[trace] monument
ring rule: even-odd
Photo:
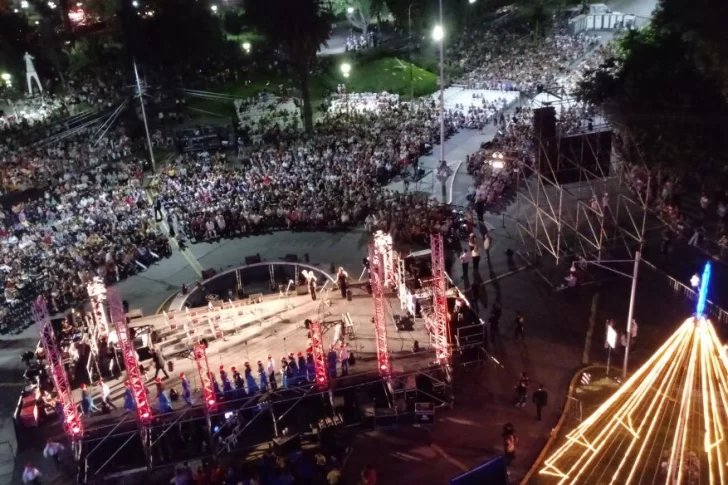
[[[33,95],[32,80],[34,80],[38,88],[40,93],[44,92],[33,62],[34,57],[27,52],[26,51],[24,58],[26,66],[26,74],[28,89],[28,94]]]

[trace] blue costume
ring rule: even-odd
[[[301,378],[304,379],[307,377],[307,363],[305,358],[302,353],[298,357],[298,373]]]
[[[191,393],[190,386],[188,381],[185,376],[181,377],[182,389],[182,397],[185,402],[188,406],[192,406]]]
[[[327,358],[328,362],[328,370],[330,378],[335,378],[336,376],[337,368],[336,370],[337,356],[335,350],[331,349],[328,354]]]
[[[260,387],[261,391],[266,392],[267,392],[268,388],[268,380],[265,369],[263,367],[262,363],[258,362],[258,371],[259,375]]]
[[[283,388],[287,388],[288,386],[288,366],[286,361],[282,359],[281,376],[281,383]]]
[[[157,399],[158,401],[158,409],[160,413],[165,413],[174,411],[169,400],[165,391],[161,387],[158,391]]]
[[[222,370],[221,369],[220,374],[224,395],[227,397],[231,397],[234,392],[234,390],[232,384],[227,376],[227,374]]]
[[[65,425],[65,412],[63,408],[63,404],[59,401],[58,401],[55,406],[55,411],[59,420],[61,424],[61,425]]]
[[[235,392],[238,397],[246,397],[245,385],[244,381],[240,373],[236,369],[233,372],[233,378],[235,385]]]
[[[81,404],[82,412],[86,415],[90,415],[94,411],[99,411],[99,408],[94,405],[93,400],[88,394],[84,386],[82,387]]]
[[[126,411],[132,412],[136,411],[136,404],[133,397],[132,391],[130,387],[126,387],[123,398],[124,402],[123,406]]]
[[[245,372],[245,378],[248,389],[248,393],[251,394],[257,393],[259,390],[258,386],[252,374],[252,371],[250,367],[246,365]]]
[[[287,373],[289,387],[297,386],[299,382],[299,372],[296,360],[292,353],[289,357],[288,368],[288,375]]]
[[[219,383],[217,381],[214,377],[214,376],[211,371],[210,375],[210,379],[216,396],[219,398],[223,395],[222,394]]]

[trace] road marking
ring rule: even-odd
[[[431,448],[438,454],[451,464],[459,469],[463,472],[467,472],[470,468],[465,465],[445,452],[439,445],[435,444],[430,444]]]

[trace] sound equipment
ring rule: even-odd
[[[435,415],[435,409],[433,403],[429,402],[415,402],[415,425],[422,427],[430,427],[434,425]]]
[[[287,254],[284,258],[285,261],[287,262],[291,262],[295,263],[298,262],[298,256],[295,254]]]
[[[296,295],[298,295],[299,296],[308,294],[308,287],[305,285],[300,285],[296,286]]]
[[[202,280],[206,280],[211,278],[216,275],[217,271],[215,269],[211,268],[210,269],[204,270],[202,272],[201,276]]]
[[[261,258],[259,254],[255,254],[257,255],[250,256],[246,256],[245,259],[245,264],[248,265],[259,263],[261,262]]]
[[[300,434],[296,432],[296,434],[289,436],[282,437],[273,439],[273,446],[275,453],[279,456],[287,456],[301,448],[301,441]]]
[[[536,139],[551,139],[556,138],[556,117],[555,108],[551,106],[541,108],[533,109],[534,117],[534,135]]]
[[[394,316],[395,325],[398,331],[414,331],[414,324],[412,319],[408,315],[404,316],[398,315]]]

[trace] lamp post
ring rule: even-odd
[[[242,46],[247,55],[248,54],[249,54],[252,48],[251,43],[246,41],[247,42],[242,43]]]
[[[410,102],[410,104],[413,100],[413,65],[412,52],[413,48],[412,41],[412,21],[411,12],[413,4],[411,1],[408,7],[408,43],[409,73]]]
[[[344,76],[345,80],[348,79],[352,68],[349,63],[346,62],[341,64],[340,68],[343,76]],[[349,113],[348,92],[348,88],[345,82],[345,101],[347,117],[349,117]]]
[[[146,134],[149,154],[154,174],[156,174],[156,164],[147,120],[144,102],[142,89],[137,67],[135,59],[133,63],[135,77],[141,108],[144,125]]]
[[[635,302],[639,268],[641,257],[640,251],[636,251],[634,260],[603,260],[595,261],[582,259],[580,263],[586,265],[588,264],[602,268],[628,278],[632,280],[629,306],[628,311],[626,333],[626,343],[623,365],[622,378],[625,382],[627,375],[628,361],[631,342],[632,321],[634,316],[634,308]],[[634,262],[633,271],[631,275],[604,265],[611,263],[625,263],[628,262]],[[576,270],[572,263],[572,273]]]
[[[442,24],[443,17],[442,0],[439,3],[441,25],[436,25],[433,30],[433,39],[439,43],[440,55],[440,164],[444,163],[445,159],[445,154],[444,147],[445,143],[444,102],[444,32]]]

